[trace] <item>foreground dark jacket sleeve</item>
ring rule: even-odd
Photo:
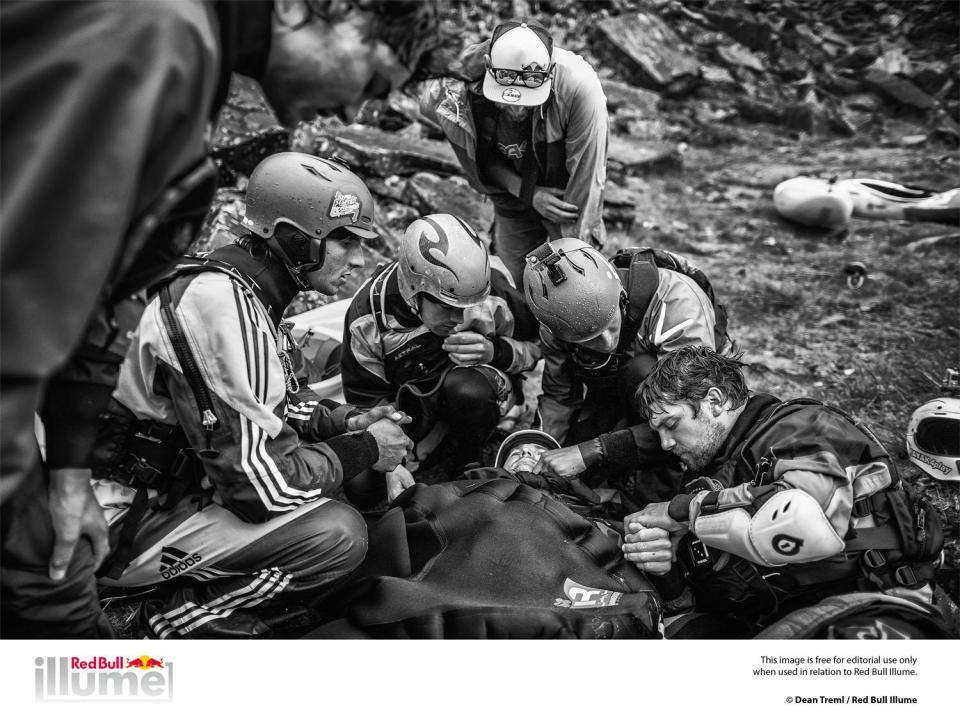
[[[137,250],[124,245],[131,221],[158,197],[165,185],[204,155],[204,131],[218,78],[220,56],[217,23],[209,6],[198,2],[72,3],[4,3],[2,10],[2,129],[2,282],[0,288],[3,381],[31,394],[42,393],[44,384],[78,347],[105,286],[111,283],[118,264]],[[53,467],[85,465],[85,444],[69,443],[71,457],[56,457],[62,439],[83,432],[88,420],[66,413],[48,420],[47,439]],[[113,376],[88,366],[63,375],[66,381],[111,387]],[[4,426],[33,428],[33,410],[25,404],[11,417],[5,403]],[[62,404],[76,404],[82,415],[86,390],[58,388],[46,396],[64,395]]]

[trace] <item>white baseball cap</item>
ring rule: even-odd
[[[521,106],[538,106],[547,101],[552,88],[552,79],[550,75],[553,46],[552,38],[544,28],[534,23],[515,20],[500,24],[494,31],[490,42],[489,67],[485,75],[482,89],[485,97],[493,102]],[[538,87],[529,87],[520,77],[507,84],[498,81],[493,73],[497,71],[538,71],[549,74]]]

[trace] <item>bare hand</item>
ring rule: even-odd
[[[404,413],[396,410],[393,405],[383,405],[374,407],[360,414],[353,416],[347,420],[346,427],[348,432],[364,430],[377,421],[386,418],[401,426],[412,421],[411,417]]]
[[[50,577],[54,582],[63,580],[78,543],[83,536],[88,539],[93,550],[95,569],[100,566],[109,553],[109,539],[107,523],[90,485],[91,473],[89,469],[70,468],[50,470],[49,505],[55,540],[48,571]]]
[[[577,206],[563,200],[564,189],[538,186],[534,193],[532,201],[534,209],[543,217],[557,223],[569,223],[577,220],[579,210]]]
[[[476,332],[470,331],[460,331],[450,335],[443,342],[442,349],[448,353],[451,361],[458,365],[467,366],[488,363],[494,358],[494,346],[491,340]]]
[[[669,531],[685,530],[687,526],[677,521],[668,514],[669,502],[659,502],[646,505],[641,511],[629,515],[624,520],[624,525],[626,529],[632,521],[646,527],[660,528]]]
[[[535,473],[551,475],[562,477],[572,477],[577,476],[586,470],[586,465],[578,446],[569,447],[544,451],[533,471]]]
[[[397,466],[396,470],[391,472],[386,472],[387,497],[389,502],[393,502],[402,492],[416,483],[411,473],[403,466]]]
[[[656,575],[663,575],[669,572],[675,559],[675,544],[669,531],[659,528],[648,528],[634,522],[625,527],[625,531],[631,531],[625,535],[622,549],[626,560],[632,562],[642,571]]]
[[[373,423],[364,430],[373,436],[377,443],[378,449],[378,460],[372,465],[373,470],[386,472],[394,470],[404,458],[408,449],[413,447],[413,442],[403,431],[399,425],[388,419],[384,418]]]

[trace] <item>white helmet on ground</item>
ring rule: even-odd
[[[927,402],[915,410],[909,422],[906,437],[907,450],[911,462],[937,480],[960,481],[960,397],[941,397]]]
[[[465,308],[485,300],[490,290],[490,262],[487,248],[472,227],[460,218],[449,214],[425,215],[409,225],[401,241],[398,257],[398,281],[401,295],[412,308],[417,309],[416,295],[422,293],[449,306]]]

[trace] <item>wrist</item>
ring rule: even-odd
[[[589,468],[602,462],[604,458],[604,448],[598,437],[579,444],[577,447],[583,460],[584,465]]]
[[[689,511],[690,501],[692,497],[690,494],[681,494],[676,496],[669,502],[667,512],[671,519],[680,523],[687,523],[689,519]]]

